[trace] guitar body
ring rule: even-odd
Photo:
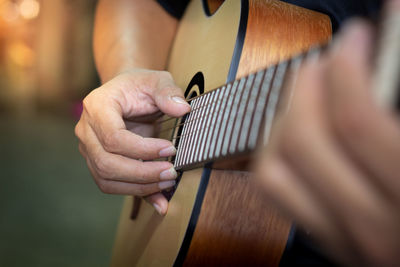
[[[183,172],[179,185],[170,201],[168,213],[163,217],[158,215],[151,206],[143,201],[136,203],[132,220],[133,201],[131,196],[126,198],[121,216],[112,258],[112,266],[169,266],[176,265],[231,266],[250,265],[277,266],[287,243],[291,222],[282,217],[265,198],[254,184],[252,174],[245,171],[221,170],[214,169],[210,164],[204,167]],[[219,6],[217,1],[210,1],[210,6],[200,0],[195,0],[190,3],[182,20],[170,56],[168,68],[180,88],[186,88],[196,73],[201,72],[205,84],[195,83],[191,90],[200,93],[210,90],[230,81],[271,65],[307,50],[314,44],[327,42],[331,35],[331,24],[327,16],[275,0],[229,0]],[[171,139],[171,133],[166,133],[162,138]],[[175,124],[172,120],[165,128],[169,128]],[[216,9],[215,14],[209,15],[210,11]]]

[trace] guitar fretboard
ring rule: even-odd
[[[289,73],[295,73],[306,55],[302,55],[269,68],[247,76],[197,97],[191,101],[191,112],[186,116],[179,136],[175,136],[174,140],[178,145],[174,165],[177,170],[192,168],[217,159],[235,156],[253,151],[258,144],[267,142],[270,130],[275,116],[275,112],[284,83]]]

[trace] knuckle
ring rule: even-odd
[[[105,178],[113,178],[112,175],[112,173],[110,171],[110,166],[108,158],[104,156],[99,156],[94,159],[94,166],[97,173],[100,177]]]
[[[86,111],[90,109],[92,101],[92,98],[94,94],[92,91],[91,93],[84,98],[82,102],[82,103],[83,110],[87,110]]]
[[[110,133],[105,135],[103,139],[103,145],[105,150],[109,152],[118,152],[119,146],[119,133],[116,131]]]
[[[102,105],[98,103],[104,102],[103,101],[101,91],[101,87],[100,87],[96,89],[95,89],[88,94],[82,101],[82,105],[83,111],[86,111],[89,115],[95,112],[96,109],[102,108]]]
[[[149,182],[146,176],[147,176],[145,172],[146,171],[141,170],[137,170],[135,177],[137,182],[140,183],[144,183]]]
[[[74,133],[77,138],[81,140],[82,134],[83,136],[82,129],[81,122],[82,124],[81,120],[80,122],[78,122],[74,129]]]
[[[151,156],[154,149],[152,146],[147,143],[144,137],[138,135],[136,140],[135,141],[136,151],[135,151],[138,155],[139,153],[141,157],[146,157]]]
[[[137,185],[137,187],[135,189],[135,195],[142,197],[148,195],[148,193],[145,186],[141,185]]]
[[[112,192],[111,193],[111,189],[108,182],[107,184],[107,181],[103,180],[102,180],[101,179],[97,181],[97,184],[101,192],[102,192],[106,194],[111,194]]]
[[[137,191],[136,190],[137,195],[142,197],[147,196],[154,193],[159,192],[160,190],[156,184],[149,184],[145,185],[138,185],[136,189]]]

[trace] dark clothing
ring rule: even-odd
[[[285,2],[289,3],[326,14],[331,18],[334,33],[339,28],[346,19],[354,16],[371,17],[375,17],[382,3],[382,0],[282,0]],[[173,16],[179,19],[183,14],[189,0],[157,0],[164,8],[169,13]]]

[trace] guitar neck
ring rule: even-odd
[[[299,67],[304,59],[315,53],[319,54],[319,49],[314,49],[310,52],[296,57],[229,83],[190,100],[192,111],[183,118],[182,123],[183,127],[179,135],[174,138],[178,145],[174,165],[177,170],[182,170],[197,167],[208,162],[249,153],[255,150],[258,144],[266,144],[270,132],[281,93],[289,76],[297,73]]]
[[[254,151],[258,144],[265,145],[268,141],[280,96],[283,89],[291,91],[291,88],[287,88],[285,81],[292,75],[296,76],[302,61],[311,57],[317,59],[321,49],[316,48],[294,58],[234,81],[191,100],[192,111],[182,120],[183,127],[180,135],[174,138],[178,147],[174,165],[177,170],[182,170],[199,166],[205,163],[229,157],[237,156]],[[374,89],[373,92],[378,103],[384,106],[394,106],[399,96],[400,78],[399,74],[400,66],[400,18],[397,12],[389,12],[384,24],[382,35],[380,41]]]

